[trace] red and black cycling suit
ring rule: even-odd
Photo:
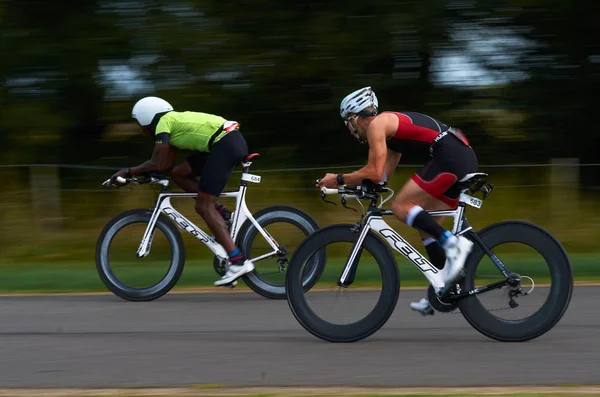
[[[447,125],[429,116],[414,112],[383,112],[394,114],[398,117],[399,122],[397,131],[393,137],[387,140],[387,148],[399,153],[415,153],[422,156],[426,164],[412,176],[412,180],[432,196],[449,205],[453,208],[457,206],[460,192],[454,185],[457,181],[469,173],[477,172],[478,160],[467,139],[460,133],[455,134]]]

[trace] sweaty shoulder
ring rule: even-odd
[[[372,125],[376,129],[385,132],[386,139],[394,136],[397,130],[399,121],[398,117],[395,113],[389,112],[382,112],[374,118],[369,127],[370,130]]]

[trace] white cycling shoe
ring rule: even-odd
[[[419,302],[412,302],[410,303],[410,307],[413,311],[417,311],[418,312],[422,315],[424,316],[429,315],[433,315],[434,314],[434,310],[426,298],[422,298]]]
[[[456,236],[457,240],[455,244],[445,248],[446,260],[444,267],[441,271],[442,282],[446,285],[454,282],[463,271],[465,262],[473,247],[473,242],[462,236]],[[440,290],[442,288],[436,288],[436,292]]]
[[[456,243],[446,248],[445,247],[446,261],[440,275],[444,284],[441,286],[434,286],[436,292],[439,292],[443,288],[454,282],[463,271],[465,262],[473,247],[473,242],[462,236],[456,236],[457,238]],[[409,304],[412,310],[417,311],[424,315],[429,314],[433,314],[433,309],[426,298],[422,298],[419,302],[413,302]]]
[[[221,279],[214,282],[214,286],[220,286],[229,284],[233,282],[237,279],[245,274],[252,272],[254,270],[254,266],[252,262],[247,259],[242,265],[238,265],[230,264],[229,268],[225,274]]]

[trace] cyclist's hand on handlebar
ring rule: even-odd
[[[126,184],[124,183],[122,183],[118,181],[117,180],[118,177],[125,178],[127,178],[127,171],[124,169],[123,169],[114,174],[111,178],[111,184],[118,186],[122,186]]]
[[[337,182],[337,174],[335,174],[327,173],[323,178],[317,181],[316,186],[316,187],[320,188],[324,187],[329,188],[336,188],[339,186]]]

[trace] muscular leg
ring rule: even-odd
[[[426,192],[411,179],[405,184],[392,204],[392,211],[397,218],[403,222],[436,239],[442,246],[447,242],[453,242],[451,233],[440,225],[441,221],[437,221],[423,209],[437,209],[444,203],[437,200]],[[448,208],[447,204],[444,208]]]
[[[393,204],[392,209],[395,215],[410,226],[420,230],[432,264],[440,270],[434,286],[437,292],[448,291],[462,271],[467,257],[472,248],[473,243],[463,236],[457,236],[440,225],[442,220],[437,221],[423,209],[436,210],[446,209],[455,205],[458,194],[456,182],[464,175],[477,169],[477,163],[475,155],[470,149],[459,142],[451,139],[443,143],[437,150],[437,154],[420,169],[405,185]],[[411,308],[424,314],[426,307],[432,314],[432,310],[425,298],[418,303],[411,303]],[[441,270],[439,265],[442,252],[439,248],[443,249],[445,260]],[[432,243],[430,236],[439,244]]]
[[[444,268],[446,259],[446,256],[443,248],[438,244],[437,240],[426,234],[427,233],[420,232],[421,238],[426,251],[430,261],[433,266],[440,270]],[[441,224],[443,218],[437,220]]]
[[[449,205],[432,197],[428,194],[418,194],[418,197],[412,197],[409,195],[411,187],[406,185],[403,190],[405,195],[411,200],[400,198],[400,203],[396,203],[397,208],[396,211],[402,216],[406,217],[412,206],[410,204],[419,206],[428,210],[443,210],[450,209]],[[428,255],[430,261],[436,268],[441,269],[445,266],[446,256],[443,248],[438,244],[437,239],[433,237],[429,234],[422,231],[418,231],[422,240]],[[441,225],[446,217],[432,217],[436,222]],[[410,182],[414,183],[412,180]]]
[[[216,207],[217,197],[202,192],[198,192],[195,209],[199,215],[203,218],[215,237],[216,241],[224,247],[229,254],[237,249],[230,236],[223,218],[217,210]]]
[[[214,285],[225,285],[254,270],[253,262],[247,260],[244,255],[231,239],[222,216],[216,208],[217,200],[224,188],[234,168],[247,154],[247,145],[240,132],[237,130],[230,132],[218,141],[204,158],[203,168],[191,164],[193,170],[202,169],[198,186],[198,195],[196,205],[196,210],[205,220],[217,240],[228,253],[230,265],[224,276],[219,280],[215,281]]]
[[[441,270],[445,266],[446,256],[444,250],[437,242],[438,241],[428,234],[420,231],[420,235],[430,261],[435,267]],[[434,199],[432,199],[425,208],[429,210],[443,210],[452,209],[449,205],[441,201]],[[441,225],[446,218],[447,217],[434,217],[435,220]],[[470,227],[466,218],[463,221],[463,228]]]
[[[175,183],[183,190],[188,193],[198,193],[198,180],[197,180],[191,165],[189,161],[184,161],[176,166],[172,171],[171,176]],[[226,207],[218,202],[218,199],[215,197],[214,203],[217,210],[224,219],[229,220],[230,214]]]
[[[191,166],[188,161],[184,161],[176,166],[171,173],[173,181],[183,190],[188,193],[194,193],[198,192],[198,182],[194,174]]]
[[[392,204],[392,211],[400,220],[420,231],[421,237],[424,241],[431,263],[440,270],[441,281],[446,285],[454,280],[460,272],[464,263],[456,264],[457,250],[458,244],[465,244],[459,238],[441,226],[444,217],[436,219],[427,213],[424,209],[433,210],[450,209],[449,205],[435,198],[425,191],[411,179],[404,186]],[[424,298],[419,302],[410,303],[411,308],[424,314],[434,313],[429,304],[428,300]]]

